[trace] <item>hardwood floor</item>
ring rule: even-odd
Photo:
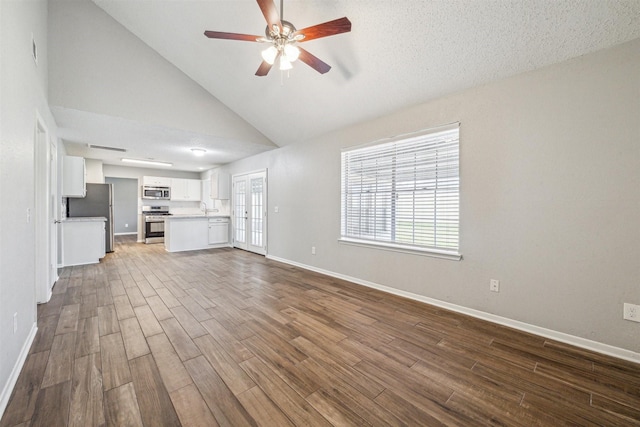
[[[118,238],[116,250],[97,265],[64,268],[49,303],[39,306],[39,330],[0,425],[91,426],[219,426],[468,425],[551,426],[568,425],[640,426],[640,365],[619,360],[269,260],[240,250],[222,249],[169,254],[159,245],[137,244],[129,238]]]

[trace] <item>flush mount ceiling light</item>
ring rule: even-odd
[[[283,19],[283,0],[280,3],[280,15],[273,0],[256,0],[267,22],[265,37],[261,36],[214,31],[205,31],[205,36],[210,38],[268,43],[272,44],[262,52],[263,61],[255,74],[259,76],[266,76],[274,64],[278,60],[280,70],[290,70],[293,62],[299,59],[323,75],[331,69],[329,65],[307,51],[297,46],[296,44],[324,37],[331,36],[351,31],[351,22],[345,17],[309,27],[297,31],[293,24]]]
[[[203,157],[206,152],[206,150],[202,148],[191,148],[192,153],[196,156],[199,157]]]
[[[149,165],[156,166],[171,167],[172,163],[156,161],[146,160],[132,159],[126,158],[122,158],[121,161],[127,163],[132,163]]]

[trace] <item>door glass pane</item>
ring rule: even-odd
[[[234,212],[235,220],[235,241],[243,243],[246,242],[246,223],[245,219],[246,217],[246,185],[245,181],[237,181],[234,186],[234,193],[235,208]]]
[[[263,243],[263,180],[261,177],[251,179],[251,235],[251,244],[254,246],[262,247]]]

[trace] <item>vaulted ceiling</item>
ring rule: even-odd
[[[284,0],[284,17],[299,29],[347,15],[352,23],[352,32],[306,42],[303,47],[333,67],[323,76],[298,60],[290,72],[281,72],[274,67],[266,78],[255,76],[265,44],[209,39],[202,32],[210,30],[263,35],[266,22],[255,0],[49,0],[49,101],[67,152],[118,164],[123,153],[87,148],[91,144],[128,149],[126,156],[172,161],[177,169],[193,171],[224,163],[281,146],[303,142],[326,133],[465,89],[562,61],[640,37],[640,2],[636,0],[524,0],[502,1],[476,0],[414,0],[392,1],[334,0]],[[196,160],[189,149],[197,146],[207,149],[206,157]]]

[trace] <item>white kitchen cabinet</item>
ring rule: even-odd
[[[209,224],[208,241],[209,245],[221,244],[225,244],[229,242],[229,218],[220,218],[217,217],[213,218],[209,218]]]
[[[67,266],[80,265],[96,263],[105,256],[105,224],[106,218],[102,217],[90,217],[86,218],[67,218],[61,222],[62,230],[61,234],[62,240],[62,265]]]
[[[201,201],[201,181],[192,179],[183,179],[171,178],[171,200],[190,201]]]
[[[172,178],[167,177],[142,176],[142,185],[145,186],[168,187],[172,186],[171,180],[172,182]]]
[[[218,200],[226,200],[230,199],[230,179],[229,174],[223,172],[218,170],[216,170],[211,173],[210,180],[210,195],[211,199]]]
[[[77,197],[81,198],[86,196],[86,173],[85,160],[83,157],[69,156],[64,156],[62,159],[62,197]]]

